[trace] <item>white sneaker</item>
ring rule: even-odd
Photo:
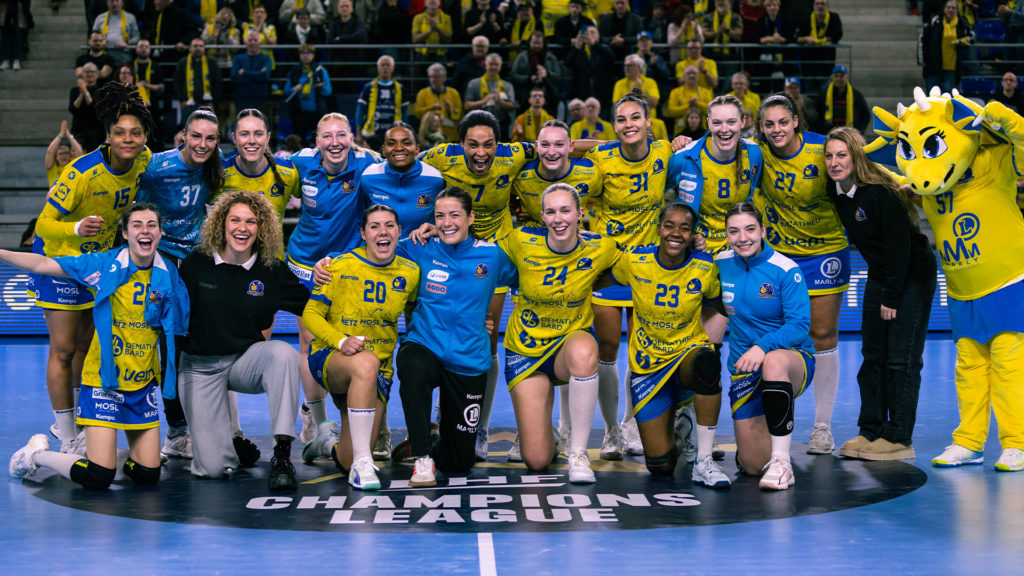
[[[807,453],[818,455],[831,454],[835,447],[835,443],[829,425],[821,423],[816,423],[810,436]]]
[[[22,69],[21,64],[19,60],[14,60],[12,66],[12,70],[16,71],[20,71]]]
[[[488,440],[488,431],[482,428],[479,428],[476,436],[475,453],[476,461],[481,462],[486,461],[488,454],[489,443]]]
[[[760,489],[781,490],[785,490],[795,484],[795,479],[792,468],[791,463],[782,459],[777,457],[773,457],[763,470],[763,475],[759,483]]]
[[[507,462],[522,462],[521,450],[520,437],[517,432],[515,438],[513,445],[509,450],[507,454]]]
[[[66,442],[62,443],[60,451],[63,453],[71,453],[83,457],[87,457],[86,452],[87,449],[84,430],[81,430],[72,442]]]
[[[429,487],[436,486],[436,473],[434,461],[430,456],[423,456],[416,459],[413,474],[408,484],[413,487]]]
[[[932,465],[936,467],[956,467],[964,465],[974,465],[983,463],[983,453],[971,450],[963,446],[956,444],[952,444],[946,448],[942,454],[932,459]]]
[[[302,427],[299,437],[301,443],[305,444],[311,441],[316,437],[318,430],[318,425],[316,424],[311,411],[304,403],[300,409],[299,415]]]
[[[569,446],[569,438],[562,438],[557,428],[552,425],[552,431],[554,443],[554,454],[552,458],[552,463],[557,461],[559,454],[564,452],[562,451]]]
[[[681,455],[686,462],[695,463],[697,455],[697,450],[695,436],[695,408],[693,403],[690,403],[677,410],[674,416],[674,431],[676,442]]]
[[[702,485],[711,488],[730,488],[731,482],[727,475],[722,471],[714,460],[712,456],[708,456],[694,464],[692,472],[692,483]]]
[[[314,438],[303,444],[302,455],[303,460],[307,465],[320,458],[330,458],[331,453],[331,449],[338,441],[338,425],[336,421],[327,420],[323,422],[318,426]]]
[[[622,436],[618,426],[616,425],[607,429],[603,438],[599,455],[602,460],[611,461],[622,461]]]
[[[193,459],[191,435],[187,433],[183,435],[173,438],[165,438],[160,454],[161,463],[165,463],[172,457],[188,459]]]
[[[10,64],[8,60],[4,60],[0,65],[0,71],[4,71],[9,69],[10,68]]]
[[[1000,457],[995,465],[995,469],[999,471],[1019,471],[1024,469],[1024,451],[1016,448],[1005,448],[1002,452]]]
[[[622,450],[625,454],[634,455],[643,455],[643,448],[636,422],[634,418],[627,420],[619,424],[622,441]]]
[[[387,461],[391,459],[392,445],[392,440],[391,431],[386,421],[382,424],[372,451],[374,461]]]
[[[358,490],[379,490],[381,486],[379,479],[376,473],[379,469],[375,466],[371,457],[363,457],[353,462],[352,468],[348,474],[348,481],[351,486]]]
[[[14,453],[10,460],[9,469],[10,475],[15,478],[22,478],[36,470],[38,466],[34,461],[34,455],[41,451],[49,450],[49,439],[43,434],[36,434],[31,437],[27,444]]]
[[[589,458],[585,450],[578,452],[573,452],[568,455],[569,473],[569,479],[571,483],[580,484],[588,484],[596,482],[596,477],[590,466]]]

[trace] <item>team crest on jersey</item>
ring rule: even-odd
[[[76,178],[77,172],[74,170],[70,170],[67,175],[67,179],[70,180],[74,180],[75,176]]]
[[[868,219],[866,214],[862,208],[858,207],[855,212],[854,216],[856,221],[861,222],[865,221]]]
[[[429,195],[425,194],[421,194],[417,197],[416,206],[419,208],[427,208],[430,204],[430,199]]]
[[[484,278],[488,276],[489,271],[487,265],[483,263],[479,263],[475,268],[474,275],[475,278]]]
[[[162,293],[157,290],[151,290],[148,299],[151,304],[154,304],[162,301],[163,297]]]
[[[702,284],[699,278],[692,278],[688,283],[685,291],[689,294],[700,294],[702,291]]]
[[[349,193],[354,191],[356,187],[355,183],[351,180],[347,180],[341,184],[341,189],[343,193]]]
[[[248,295],[255,296],[264,296],[264,285],[261,281],[257,280],[253,280],[249,285],[247,292]]]
[[[397,292],[405,292],[407,284],[407,280],[402,276],[398,276],[393,280],[392,284],[392,288]]]
[[[535,312],[530,309],[525,309],[521,314],[521,320],[525,327],[533,328],[539,325],[539,318]]]
[[[100,250],[101,246],[99,242],[93,242],[88,242],[81,244],[80,248],[83,254],[88,253],[96,252]]]
[[[819,174],[819,168],[815,165],[811,164],[806,166],[803,171],[803,179],[813,179],[817,178]]]
[[[775,293],[775,288],[772,284],[768,283],[762,283],[758,290],[758,297],[766,298],[770,298],[774,297]]]
[[[621,235],[624,231],[625,227],[622,223],[615,220],[610,220],[606,226],[606,234],[609,236],[616,236]]]
[[[589,193],[589,188],[588,184],[580,182],[582,183],[577,184],[576,189],[580,197],[585,196]]]
[[[655,160],[652,170],[653,174],[657,174],[661,173],[664,169],[664,162],[660,158]]]
[[[503,174],[496,180],[495,184],[496,188],[500,189],[508,186],[510,182],[510,178],[508,174]]]
[[[283,186],[277,183],[276,183],[271,186],[270,191],[270,197],[280,197],[283,193]]]
[[[590,270],[593,266],[592,259],[587,257],[582,257],[584,258],[579,259],[577,263],[577,270]]]
[[[742,169],[740,176],[740,182],[745,183],[749,182],[751,178],[751,173],[750,169]]]

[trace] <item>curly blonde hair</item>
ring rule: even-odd
[[[221,252],[226,248],[225,229],[225,222],[231,207],[237,204],[245,204],[257,217],[257,238],[253,247],[263,264],[268,267],[278,263],[282,245],[281,227],[278,215],[267,199],[256,191],[236,191],[220,195],[203,224],[201,251],[211,258],[215,252]]]

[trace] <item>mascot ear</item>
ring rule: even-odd
[[[975,125],[975,119],[981,114],[982,110],[973,102],[962,97],[954,96],[947,101],[945,113],[946,119],[956,126],[957,128],[966,132],[980,132],[980,126]]]
[[[895,142],[900,123],[899,119],[887,111],[880,107],[873,107],[874,117],[873,126],[872,128],[875,133],[889,142]]]

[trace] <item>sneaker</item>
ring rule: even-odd
[[[77,455],[82,457],[86,457],[87,448],[84,430],[81,430],[73,441],[62,443],[60,451],[63,453],[68,453]]]
[[[810,437],[807,453],[817,455],[831,454],[835,446],[833,437],[829,425],[820,423],[816,423]]]
[[[516,434],[513,445],[509,450],[507,454],[507,462],[522,462],[520,439],[518,432]]]
[[[409,485],[413,487],[431,487],[436,486],[436,473],[434,461],[430,456],[423,456],[416,459],[412,476],[409,481]]]
[[[559,433],[556,427],[552,426],[552,430],[554,443],[554,454],[552,458],[552,463],[556,462],[560,453],[569,445],[568,438],[563,439]]]
[[[696,485],[702,485],[711,488],[727,488],[731,486],[731,481],[715,462],[711,456],[708,456],[694,464],[692,472],[692,482]]]
[[[58,428],[56,423],[54,423],[50,425],[49,430],[50,435],[55,439],[60,439],[59,433],[58,432]]]
[[[372,451],[374,461],[386,461],[390,460],[392,449],[392,442],[391,431],[387,423],[383,422]]]
[[[299,414],[302,427],[299,437],[301,443],[305,444],[316,438],[318,431],[318,426],[315,422],[310,409],[304,404],[300,408]]]
[[[763,475],[759,483],[760,489],[781,490],[785,490],[795,484],[795,479],[792,468],[791,463],[774,456],[763,469]]]
[[[476,436],[475,451],[475,457],[477,462],[481,462],[486,461],[488,454],[489,441],[488,440],[488,431],[482,428],[479,428]]]
[[[916,454],[912,446],[891,442],[883,438],[878,438],[862,447],[860,451],[860,458],[870,461],[891,461],[909,459],[915,458]]]
[[[394,447],[391,454],[391,461],[403,464],[415,464],[416,458],[412,455],[411,448],[411,441],[407,438]]]
[[[936,467],[956,467],[964,465],[983,464],[983,453],[971,450],[961,445],[953,444],[946,448],[942,454],[932,459],[932,465]]]
[[[323,422],[318,426],[313,438],[304,444],[302,450],[302,458],[304,463],[309,464],[317,459],[330,457],[331,449],[338,441],[338,427],[337,422],[328,420]]]
[[[718,461],[723,461],[725,457],[725,451],[716,439],[713,444],[712,451],[712,456],[713,460]]]
[[[19,71],[22,69],[21,64],[19,60],[14,60],[11,69],[15,71]]]
[[[1000,457],[994,466],[997,471],[1005,471],[1007,472],[1024,470],[1024,451],[1016,448],[1005,448],[1002,452]]]
[[[260,458],[261,454],[257,446],[250,440],[243,436],[235,436],[232,440],[235,451],[239,461],[239,468],[252,468]]]
[[[15,478],[22,478],[36,470],[38,466],[34,461],[34,455],[41,451],[49,450],[49,439],[43,434],[36,434],[31,437],[27,444],[14,453],[10,460],[9,469],[10,475]]]
[[[363,457],[353,462],[352,467],[348,474],[348,481],[351,486],[358,490],[379,490],[381,486],[379,479],[376,473],[379,469],[375,466],[371,457]]]
[[[841,447],[839,451],[839,456],[845,458],[861,458],[861,450],[871,442],[864,436],[862,435],[858,435],[852,439],[845,442]]]
[[[0,65],[0,71],[4,71],[9,69],[10,68],[10,64],[8,60],[4,60]]]
[[[292,490],[297,490],[297,482],[295,476],[295,469],[288,455],[275,453],[271,460],[271,467],[268,479],[268,488],[273,491]]]
[[[569,479],[571,483],[578,484],[588,484],[596,482],[596,478],[594,473],[590,466],[589,458],[585,450],[578,452],[573,452],[568,455],[569,471]]]
[[[190,434],[186,434],[173,438],[166,438],[160,451],[160,455],[161,463],[165,463],[172,457],[188,459],[193,459],[192,444]]]
[[[681,454],[685,461],[693,463],[696,461],[697,451],[695,436],[696,434],[694,425],[695,419],[695,409],[692,403],[682,407],[675,413],[674,430],[677,445]]]
[[[599,455],[600,459],[608,461],[622,461],[622,435],[617,425],[607,429],[603,438]]]
[[[639,433],[635,419],[632,418],[619,424],[622,441],[622,450],[625,454],[634,455],[643,455],[643,448]]]

